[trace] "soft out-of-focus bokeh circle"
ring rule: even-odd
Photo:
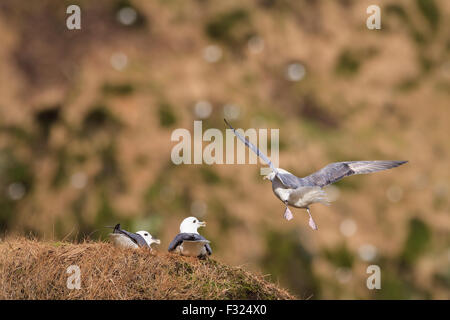
[[[124,70],[126,67],[128,63],[128,59],[127,55],[121,52],[116,52],[111,55],[110,61],[111,65],[115,70],[120,71]]]
[[[346,218],[348,219],[344,219],[340,224],[339,229],[342,235],[346,236],[344,237],[349,237],[353,236],[356,232],[357,230],[357,226],[356,222],[352,219],[350,218]]]
[[[212,106],[210,102],[205,100],[201,100],[197,102],[194,107],[196,117],[200,118],[201,119],[205,119],[209,117],[211,115],[212,111]]]
[[[78,189],[82,189],[86,186],[87,182],[87,175],[83,172],[75,172],[71,177],[71,183],[74,188]]]
[[[117,13],[117,17],[118,21],[124,25],[128,25],[127,26],[131,25],[136,22],[137,17],[137,13],[135,9],[131,7],[122,7]]]
[[[305,77],[306,73],[305,67],[300,63],[298,62],[294,62],[296,63],[291,63],[287,66],[286,71],[286,78],[291,81],[299,81],[303,79]]]
[[[362,244],[358,249],[358,253],[361,259],[368,262],[372,261],[376,258],[377,252],[377,251],[376,247],[370,244]]]
[[[18,182],[17,182],[10,184],[8,188],[8,193],[9,197],[13,200],[20,200],[24,196],[26,191],[25,187],[22,183]]]
[[[400,186],[394,185],[388,188],[386,192],[386,195],[389,201],[395,203],[400,201],[403,197],[403,190]]]
[[[195,200],[197,201],[192,202],[190,210],[192,215],[199,218],[204,218],[207,213],[207,206],[205,202],[199,200]]]
[[[219,61],[222,57],[222,50],[219,46],[215,45],[210,45],[203,49],[203,57],[205,60],[206,61],[210,63],[215,63]]]
[[[225,104],[223,108],[223,113],[226,119],[233,120],[239,119],[239,118],[241,114],[241,107],[237,105],[230,103],[226,104]]]

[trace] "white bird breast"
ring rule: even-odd
[[[286,188],[278,179],[274,179],[272,184],[272,188],[275,195],[283,202],[288,202],[292,206],[299,208],[305,208],[311,204],[319,202],[327,205],[328,203],[326,192],[319,187],[311,187],[307,186],[294,189]]]
[[[182,255],[187,256],[197,257],[200,255],[206,255],[206,251],[205,244],[207,244],[211,241],[206,240],[202,240],[194,241],[185,240],[181,245],[177,247],[177,251],[179,251]]]
[[[110,239],[115,246],[123,248],[138,248],[138,245],[129,238],[126,236],[121,234],[115,233],[111,233],[110,235],[109,233]]]
[[[276,177],[272,182],[272,188],[275,195],[283,202],[284,202],[289,200],[290,193],[291,193],[293,189],[286,188]]]

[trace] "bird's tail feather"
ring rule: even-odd
[[[331,201],[327,193],[322,189],[318,189],[320,190],[315,190],[315,192],[313,194],[314,198],[314,202],[323,204],[324,205],[329,206],[331,203]]]
[[[104,226],[104,228],[109,228],[113,229],[113,233],[116,233],[116,230],[117,232],[120,228],[120,224],[116,224],[115,226]]]
[[[320,203],[326,205],[330,205],[330,201],[327,195],[327,194],[322,188],[318,187],[305,187],[301,189],[301,194],[296,194],[298,195],[300,201],[296,205],[300,207],[307,206],[314,203]]]

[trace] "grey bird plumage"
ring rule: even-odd
[[[115,245],[119,247],[123,247],[136,248],[143,247],[151,249],[151,244],[155,243],[160,244],[160,239],[154,239],[151,234],[146,231],[139,231],[135,233],[129,232],[125,230],[121,229],[120,224],[117,224],[113,227],[107,227],[109,228],[113,228],[113,231],[110,235],[110,239]]]
[[[118,224],[114,227],[113,232],[113,234],[122,234],[128,237],[129,238],[140,247],[150,247],[141,235],[129,232],[120,228],[120,224]]]
[[[305,177],[300,178],[285,170],[280,168],[275,168],[269,158],[263,154],[260,150],[239,133],[224,119],[226,124],[243,143],[265,161],[273,171],[263,178],[268,179],[272,182],[272,188],[274,193],[286,206],[284,217],[288,220],[293,218],[292,214],[288,206],[306,209],[309,216],[309,224],[313,230],[318,230],[317,226],[314,221],[310,212],[309,205],[316,203],[329,204],[325,191],[322,188],[339,180],[345,177],[358,174],[367,174],[397,167],[408,161],[375,160],[377,161],[351,161],[337,162],[329,164],[323,168]]]
[[[367,174],[397,167],[407,162],[408,161],[382,161],[377,160],[373,161],[353,161],[337,162],[329,164],[323,168],[312,174],[302,178],[299,178],[289,173],[281,173],[277,174],[285,185],[291,188],[297,188],[303,186],[316,186],[323,187],[338,181],[345,177],[357,174]]]
[[[199,234],[191,233],[179,233],[172,241],[169,245],[168,250],[170,252],[176,250],[176,248],[183,244],[184,241],[201,241],[204,243],[205,251],[206,249],[205,254],[211,255],[212,254],[212,250],[208,240]]]

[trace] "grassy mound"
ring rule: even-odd
[[[119,249],[108,243],[96,242],[88,242],[77,244],[58,242],[43,242],[21,239],[11,239],[0,242],[0,299],[291,299],[295,298],[284,290],[256,275],[250,273],[240,268],[227,266],[211,259],[202,260],[166,253],[151,253],[147,250]],[[81,289],[67,289],[67,280],[72,275],[67,273],[67,268],[72,265],[79,266],[81,273]]]

